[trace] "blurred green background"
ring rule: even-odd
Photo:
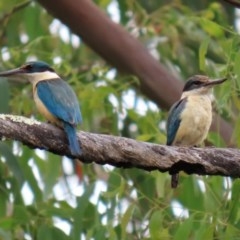
[[[202,176],[181,174],[180,185],[175,191],[170,188],[170,176],[157,171],[149,172],[137,169],[118,169],[110,166],[82,165],[83,179],[79,182],[68,159],[43,151],[30,149],[20,143],[7,140],[0,143],[0,239],[42,239],[172,239],[176,240],[191,239],[240,239],[239,180],[215,176]],[[138,80],[133,76],[124,76],[98,56],[64,25],[45,11],[37,2],[33,2],[18,10],[15,6],[22,6],[23,0],[0,1],[0,70],[15,68],[28,61],[38,59],[48,62],[74,89],[78,96],[84,121],[80,128],[85,131],[117,135],[155,143],[166,144],[165,123],[167,112],[141,94]],[[212,77],[227,76],[232,80],[215,89],[216,100],[215,107],[221,116],[232,124],[237,141],[236,146],[240,146],[240,119],[239,115],[240,105],[239,93],[240,61],[239,12],[229,5],[223,5],[219,2],[188,0],[182,1],[138,0],[94,0],[96,4],[134,36],[138,38],[165,67],[179,78],[186,79],[195,73],[203,73]],[[31,86],[27,84],[15,83],[0,79],[0,112],[32,117],[45,121],[38,113],[32,100]],[[209,142],[218,147],[226,147],[219,134],[211,132],[208,137]]]

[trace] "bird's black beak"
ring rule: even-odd
[[[217,85],[222,83],[226,81],[228,79],[226,78],[222,78],[220,79],[214,80],[210,80],[210,81],[205,83],[204,86],[209,86],[209,87]]]
[[[17,69],[7,70],[9,71],[0,72],[0,77],[12,77],[17,76],[21,74],[26,73],[24,69],[25,68],[15,68]]]

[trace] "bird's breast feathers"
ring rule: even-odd
[[[62,125],[59,120],[59,119],[54,116],[47,108],[44,104],[39,97],[37,93],[36,88],[35,88],[33,93],[34,97],[34,100],[36,104],[38,110],[46,119],[52,123],[53,123],[60,126]]]
[[[202,143],[207,136],[212,120],[212,99],[208,96],[192,96],[187,99],[186,106],[182,112],[180,116],[181,122],[178,131],[174,140],[175,144],[186,145],[198,145]]]

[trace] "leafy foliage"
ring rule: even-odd
[[[239,187],[240,181],[221,177],[181,176],[181,184],[177,190],[170,190],[170,176],[155,171],[151,173],[136,169],[123,170],[108,166],[82,165],[84,177],[80,183],[75,175],[69,160],[43,151],[30,149],[16,142],[5,141],[0,143],[0,193],[0,239],[175,239],[239,239],[240,231]],[[138,80],[131,76],[123,76],[114,69],[110,67],[69,30],[57,20],[53,18],[40,6],[35,1],[17,11],[11,11],[23,2],[14,0],[0,2],[1,46],[0,69],[9,69],[20,65],[28,60],[41,59],[54,66],[58,73],[71,84],[78,96],[84,121],[81,128],[86,131],[125,136],[139,140],[165,144],[165,125],[166,113],[140,94]],[[146,0],[136,1],[120,0],[116,1],[94,0],[97,5],[109,12],[112,6],[115,15],[119,15],[120,23],[132,34],[139,38],[149,49],[169,70],[183,79],[200,72],[213,77],[221,77],[226,75],[232,80],[215,90],[217,101],[216,108],[223,117],[233,123],[237,137],[240,131],[239,119],[240,102],[239,98],[240,58],[239,50],[240,42],[238,32],[232,26],[236,21],[232,8],[224,7],[217,2],[205,1],[169,1]],[[43,119],[36,111],[33,101],[28,100],[32,97],[30,85],[0,80],[0,111]],[[225,147],[224,143],[216,133],[209,133],[209,141],[216,146]],[[64,175],[62,165],[66,167]],[[240,146],[239,137],[236,144]]]

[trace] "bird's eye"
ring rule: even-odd
[[[194,85],[201,85],[203,83],[200,81],[194,81]]]

